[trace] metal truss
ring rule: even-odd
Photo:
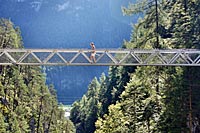
[[[151,50],[127,49],[97,49],[95,57],[97,62],[90,61],[90,55],[92,51],[87,49],[0,49],[0,65],[40,65],[38,66],[47,65],[55,65],[78,66],[113,66],[111,65],[118,66],[142,66],[146,65],[157,66],[200,66],[200,50],[194,49],[181,49],[161,50],[155,49]]]

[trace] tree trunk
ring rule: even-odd
[[[188,70],[189,74],[188,72],[189,77],[188,81],[189,79],[189,125],[190,133],[192,133],[193,126],[192,123],[193,119],[192,121],[192,82],[193,78],[192,80],[193,76],[191,75],[192,73],[191,68],[187,68],[190,70]]]
[[[52,110],[51,109],[51,114],[50,119],[48,123],[48,125],[47,132],[45,133],[48,133],[50,128],[52,118],[54,110],[54,106]]]
[[[43,95],[40,100],[41,102],[40,103],[40,107],[38,119],[37,124],[37,133],[39,133],[40,122],[40,118],[42,110],[42,106],[43,102],[42,104],[43,100]]]

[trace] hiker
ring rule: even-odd
[[[95,46],[93,42],[90,43],[91,48],[92,52],[91,50],[90,60],[95,63],[96,61],[95,54],[96,56],[96,51]]]

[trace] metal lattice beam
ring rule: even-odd
[[[93,65],[100,66],[113,66],[111,65],[120,66],[140,66],[144,65],[163,66],[200,66],[200,50],[194,49],[183,49],[161,50],[156,49],[152,50],[142,50],[134,49],[130,50],[126,49],[96,49],[96,63],[92,62],[89,57],[92,51],[87,49],[0,49],[0,65],[55,65],[78,66],[89,66]]]

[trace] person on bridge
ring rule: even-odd
[[[92,52],[91,50],[90,60],[95,63],[96,61],[95,54],[96,56],[96,50],[95,46],[93,42],[90,43],[91,48]]]

